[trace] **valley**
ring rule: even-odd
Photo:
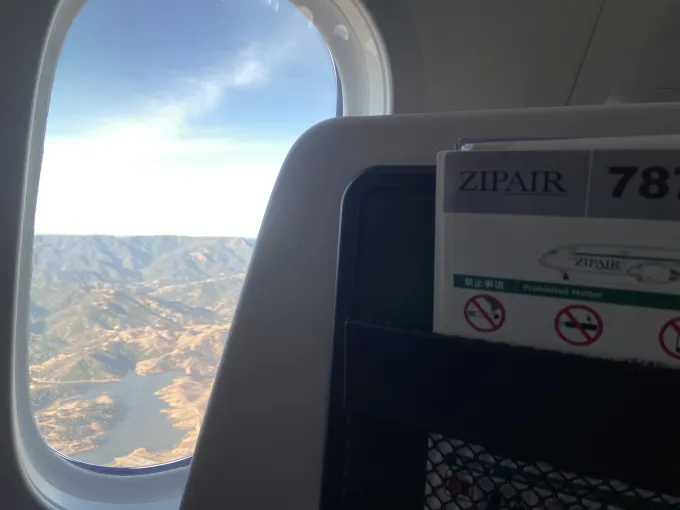
[[[51,446],[63,454],[88,462],[124,467],[134,467],[166,462],[192,454],[254,245],[253,239],[233,238],[70,236],[36,236],[34,242],[29,354],[30,359],[31,403],[39,430]],[[141,423],[154,422],[157,429],[167,427],[166,438],[140,435],[139,442],[120,432],[133,423]]]

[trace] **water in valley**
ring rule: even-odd
[[[71,456],[86,463],[104,465],[111,462],[117,457],[125,456],[134,450],[143,447],[151,451],[160,451],[170,449],[181,440],[186,432],[173,427],[172,421],[161,410],[169,407],[154,393],[162,388],[168,386],[178,374],[174,372],[143,376],[130,372],[119,381],[90,384],[86,393],[77,398],[84,400],[93,399],[106,392],[117,404],[124,406],[122,418],[98,440],[98,447]]]

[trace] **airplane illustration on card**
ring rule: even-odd
[[[570,280],[570,273],[577,273],[604,274],[632,278],[641,283],[650,284],[666,284],[680,280],[680,250],[664,248],[641,246],[629,246],[580,244],[563,246],[552,249],[541,256],[537,262],[547,267],[559,271],[562,275],[563,280]]]

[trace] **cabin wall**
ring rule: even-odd
[[[680,42],[676,28],[680,20],[680,3],[671,0],[517,0],[508,3],[492,0],[363,0],[380,29],[389,53],[394,82],[394,113],[405,113],[545,106],[674,101],[680,100],[680,68],[675,63],[675,50]]]

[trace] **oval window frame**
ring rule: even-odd
[[[34,95],[33,118],[28,147],[28,159],[23,209],[14,347],[13,370],[12,415],[15,452],[25,479],[33,490],[36,508],[44,508],[44,502],[67,509],[119,510],[122,503],[136,509],[179,507],[192,457],[187,457],[163,464],[134,468],[117,468],[92,465],[63,456],[47,444],[38,430],[29,405],[28,350],[28,318],[33,232],[43,145],[52,86],[61,47],[71,24],[87,0],[58,0],[46,37]],[[354,0],[308,0],[305,6],[296,1],[291,3],[312,13],[312,21],[326,42],[334,62],[340,95],[338,99],[338,115],[376,115],[392,113],[392,90],[389,60],[379,33],[366,10]],[[342,24],[348,31],[339,35],[335,28]]]

